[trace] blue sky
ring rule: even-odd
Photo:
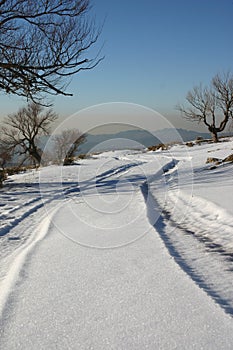
[[[127,0],[92,0],[92,13],[100,24],[106,19],[101,36],[95,48],[90,53],[94,55],[103,44],[102,54],[106,57],[94,70],[84,72],[74,77],[67,90],[74,93],[74,97],[55,97],[54,102],[54,108],[64,118],[83,108],[106,102],[127,102],[140,104],[158,111],[171,121],[177,127],[195,129],[196,125],[182,120],[175,108],[176,104],[184,101],[187,91],[200,82],[208,83],[216,73],[229,70],[233,72],[233,47],[232,43],[233,23],[233,1],[227,0],[147,0],[143,1]],[[17,97],[6,97],[1,95],[1,114],[13,112],[25,102]]]

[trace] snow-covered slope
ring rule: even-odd
[[[1,211],[0,252],[1,272],[0,277],[1,349],[145,349],[233,349],[233,231],[232,184],[233,163],[223,163],[213,167],[205,162],[208,157],[223,159],[233,152],[233,139],[217,144],[203,144],[189,148],[183,145],[177,145],[166,151],[149,152],[125,151],[105,152],[81,161],[79,165],[67,167],[51,166],[34,172],[11,177],[1,191]]]

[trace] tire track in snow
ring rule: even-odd
[[[30,238],[26,245],[21,246],[18,251],[18,253],[11,266],[6,276],[0,284],[0,291],[1,289],[0,298],[0,318],[3,318],[4,310],[6,306],[11,293],[13,291],[14,287],[18,280],[20,273],[29,253],[31,253],[35,247],[46,235],[48,231],[52,221],[53,217],[59,208],[60,208],[61,204],[54,209],[49,213],[44,214],[43,220],[37,228],[34,234]]]
[[[163,211],[164,216],[171,222],[173,226],[183,230],[185,234],[193,235],[197,239],[205,245],[207,251],[218,253],[228,258],[229,261],[233,261],[233,249],[232,242],[233,220],[232,216],[223,209],[212,203],[200,197],[194,196],[191,201],[187,195],[187,194],[181,191],[171,191],[168,194],[167,202]],[[183,218],[182,209],[186,207],[190,208],[187,213]]]
[[[7,235],[9,232],[25,219],[27,218],[41,208],[55,200],[68,196],[71,194],[79,192],[78,185],[73,185],[61,191],[60,189],[51,193],[45,194],[39,193],[39,196],[25,203],[5,211],[0,217],[0,220],[4,221],[2,226],[0,229],[0,237]],[[8,216],[10,215],[14,214],[14,216]],[[24,209],[29,208],[26,210]]]
[[[218,223],[218,229],[215,237],[211,236],[212,231],[208,229],[208,221],[213,224],[213,218],[206,208],[206,204],[201,206],[202,211],[198,210],[195,214],[195,207],[198,203],[191,204],[185,199],[185,195],[177,191],[168,191],[166,203],[161,201],[161,193],[155,191],[151,193],[148,185],[146,182],[142,188],[145,199],[147,198],[148,217],[150,221],[163,240],[170,254],[180,266],[193,280],[197,285],[201,288],[223,308],[225,312],[233,316],[233,298],[232,294],[233,286],[232,274],[233,268],[233,256],[230,244],[230,232],[232,236],[232,228],[231,221],[229,225],[224,222],[224,228],[228,230],[228,235],[229,241],[227,240],[221,244],[216,240],[222,223]],[[184,210],[189,204],[192,211],[188,211],[185,216],[183,214]],[[184,202],[178,206],[177,203],[181,196]],[[158,216],[158,211],[160,215],[159,219],[155,222],[154,218]],[[199,201],[208,202],[199,197],[198,204],[200,205]],[[220,208],[223,216],[224,209]],[[201,217],[204,222],[198,219]],[[226,216],[230,219],[226,212]],[[216,229],[216,223],[214,223]]]

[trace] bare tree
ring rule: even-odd
[[[74,157],[80,145],[85,142],[86,138],[86,135],[81,132],[77,129],[68,129],[63,131],[62,130],[61,134],[55,136],[53,140],[54,142],[54,152],[56,159],[56,163],[57,161],[60,165],[62,162],[65,166],[66,165],[72,164],[73,160]]]
[[[15,94],[26,97],[32,100],[37,96],[37,103],[44,93],[54,95],[61,94],[67,96],[73,95],[66,92],[67,78],[83,70],[91,69],[97,65],[102,58],[97,57],[90,59],[85,56],[89,49],[97,40],[100,32],[94,27],[93,22],[87,20],[86,15],[90,7],[90,0],[39,0],[35,1],[31,0],[0,0],[0,89],[7,93]]]
[[[20,109],[17,113],[10,115],[5,119],[4,124],[1,129],[2,138],[1,139],[3,146],[9,151],[13,151],[19,155],[26,155],[26,157],[32,157],[39,165],[41,162],[41,158],[42,152],[39,146],[38,140],[39,136],[44,135],[48,135],[50,131],[50,127],[52,122],[53,122],[58,118],[56,114],[50,109],[44,112],[44,108],[40,105],[32,102],[25,107]]]
[[[199,122],[204,123],[207,127],[212,136],[213,142],[218,142],[218,133],[223,131],[231,118],[232,121],[233,111],[233,75],[229,73],[221,75],[217,74],[212,80],[210,87],[204,87],[201,85],[195,87],[190,91],[188,93],[186,99],[190,105],[188,107],[180,105],[178,106],[178,110],[181,111],[183,117],[190,121]]]

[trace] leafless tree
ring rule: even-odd
[[[93,21],[87,20],[87,14],[90,8],[90,1],[88,0],[14,0],[0,0],[0,89],[7,93],[23,96],[35,101],[35,95],[37,103],[42,98],[43,94],[61,95],[70,96],[71,94],[66,92],[67,82],[67,78],[83,70],[91,69],[97,65],[102,58],[97,57],[89,59],[86,55],[92,45],[97,41],[99,34],[99,30],[96,30]]]
[[[213,142],[218,142],[218,133],[223,131],[230,119],[232,121],[233,111],[233,75],[229,73],[221,75],[217,74],[211,81],[210,87],[204,87],[201,85],[195,87],[190,91],[188,93],[186,99],[189,105],[188,107],[180,105],[178,106],[178,110],[181,111],[183,117],[191,121],[204,123],[207,127],[212,136]]]
[[[74,157],[80,145],[85,142],[86,138],[86,135],[81,132],[77,129],[68,129],[63,131],[62,130],[61,134],[57,135],[53,138],[54,144],[54,152],[56,159],[56,163],[57,161],[60,165],[62,162],[65,166],[66,165],[72,164],[73,160]]]
[[[1,141],[4,146],[9,152],[13,151],[19,155],[24,155],[28,157],[32,157],[39,165],[41,162],[41,158],[42,152],[39,146],[38,140],[39,136],[44,135],[49,135],[51,123],[55,121],[59,117],[50,109],[44,112],[44,108],[40,105],[32,102],[25,107],[20,109],[17,113],[10,115],[5,119],[4,124],[1,129]]]

